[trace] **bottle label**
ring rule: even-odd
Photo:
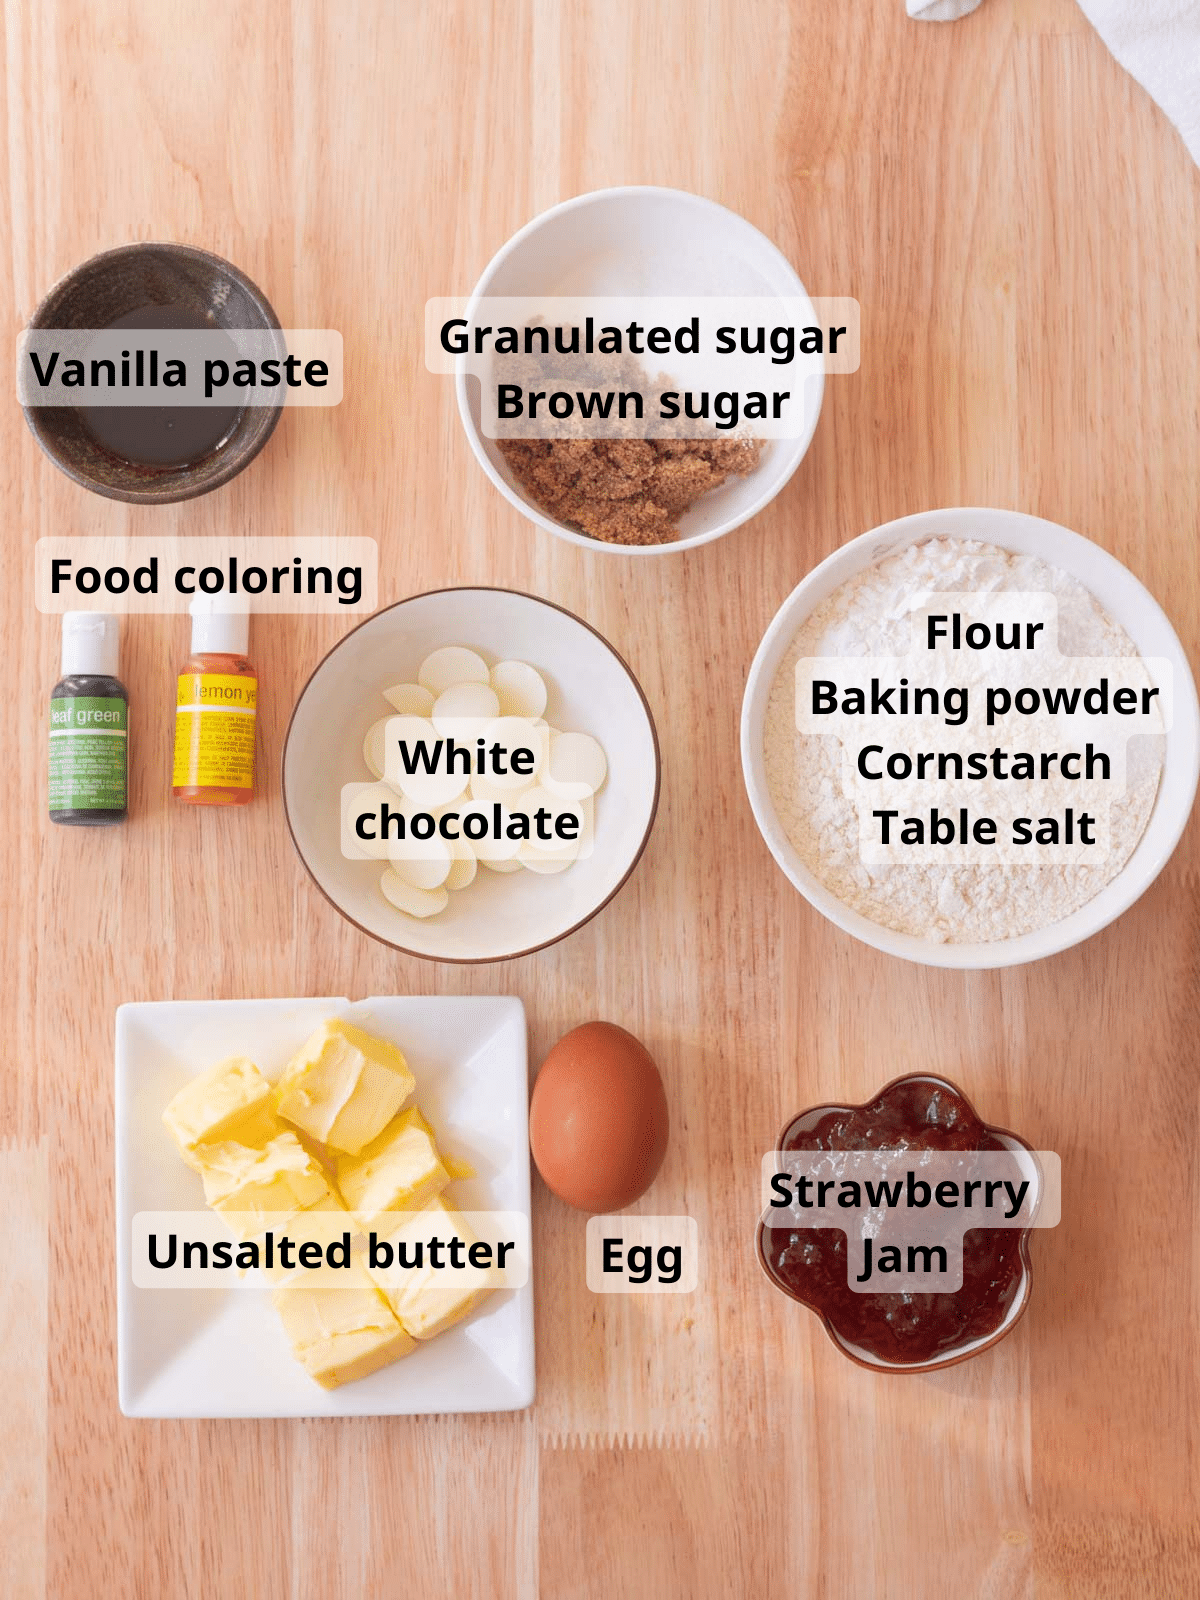
[[[76,810],[124,810],[127,805],[127,703],[118,697],[64,697],[50,700],[50,742],[49,807],[52,812]]]
[[[257,680],[253,677],[219,674],[185,673],[178,680],[173,787],[252,789],[254,781]]]

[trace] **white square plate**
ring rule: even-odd
[[[185,1082],[229,1054],[248,1055],[272,1080],[323,1019],[341,1014],[400,1046],[416,1078],[418,1099],[445,1149],[469,1162],[479,1175],[452,1187],[459,1210],[530,1212],[526,1031],[523,1005],[513,997],[375,997],[353,1005],[344,998],[139,1003],[120,1006],[116,1023],[116,1184],[119,1401],[124,1415],[143,1418],[380,1415],[517,1410],[531,1405],[535,1393],[532,1278],[520,1289],[491,1295],[476,1314],[387,1368],[334,1391],[321,1390],[296,1361],[266,1289],[138,1289],[131,1281],[132,1218],[141,1210],[203,1210],[202,1181],[182,1162],[161,1120],[162,1109]]]

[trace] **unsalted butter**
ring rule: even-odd
[[[305,1245],[315,1244],[325,1258],[329,1246],[350,1238],[354,1231],[353,1220],[335,1193],[330,1190],[313,1204],[297,1211],[274,1231],[290,1240],[293,1247],[291,1268],[284,1267],[277,1259],[269,1266],[262,1264],[260,1269],[270,1283],[283,1284],[295,1280],[312,1284],[337,1281],[343,1269],[339,1267],[312,1268],[299,1262],[300,1251]]]
[[[414,1268],[393,1267],[373,1275],[387,1302],[407,1331],[419,1340],[429,1340],[464,1318],[492,1291],[490,1286],[462,1282],[461,1272],[435,1269],[430,1263],[427,1249],[422,1255],[422,1265]],[[437,1222],[439,1238],[457,1234],[467,1251],[476,1238],[461,1218],[440,1196],[421,1212],[416,1214],[392,1238],[393,1243],[403,1240],[406,1234],[414,1241],[429,1238],[431,1222]]]
[[[261,1145],[280,1129],[270,1107],[271,1086],[253,1062],[244,1057],[232,1057],[218,1063],[182,1088],[163,1111],[163,1122],[173,1136],[185,1161],[199,1171],[202,1163],[195,1152],[200,1145],[230,1140],[249,1146]]]
[[[200,1168],[207,1203],[224,1216],[238,1237],[251,1240],[270,1228],[279,1229],[282,1223],[301,1209],[315,1205],[331,1193],[327,1178],[293,1133],[285,1132],[268,1141],[261,1150],[228,1141],[199,1147],[205,1163]]]
[[[280,1116],[332,1150],[353,1155],[378,1136],[411,1095],[416,1084],[400,1049],[340,1019],[332,1019],[321,1026],[287,1065],[276,1090],[276,1107]]]
[[[414,1339],[428,1340],[465,1317],[493,1288],[487,1269],[472,1269],[465,1283],[457,1266],[438,1270],[414,1247],[405,1254],[423,1265],[377,1273],[364,1254],[349,1254],[355,1231],[418,1242],[432,1234],[477,1242],[441,1195],[454,1178],[472,1174],[469,1166],[440,1154],[433,1129],[415,1106],[402,1111],[415,1086],[400,1049],[341,1019],[331,1019],[315,1032],[288,1065],[274,1090],[251,1060],[239,1056],[222,1061],[181,1090],[162,1115],[186,1162],[201,1175],[206,1199],[241,1241],[262,1246],[268,1232],[279,1249],[270,1266],[258,1263],[275,1287],[273,1297],[298,1360],[315,1381],[328,1389],[366,1376],[413,1351]],[[308,1243],[318,1247],[314,1260],[301,1264],[299,1252]],[[332,1260],[335,1242],[342,1259]],[[280,1264],[285,1252],[294,1265]]]
[[[337,1288],[311,1288],[289,1285],[275,1289],[273,1299],[298,1360],[314,1380],[327,1389],[364,1377],[410,1352],[416,1347],[356,1257],[345,1275],[345,1285]]]
[[[451,1180],[439,1154],[432,1129],[415,1105],[400,1113],[356,1156],[340,1155],[336,1161],[337,1186],[345,1203],[365,1232],[396,1219],[385,1217],[385,1213],[421,1210],[438,1196]]]

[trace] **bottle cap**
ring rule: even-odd
[[[61,676],[66,677],[76,674],[117,676],[119,664],[119,620],[115,615],[91,611],[69,610],[62,615]]]
[[[191,650],[193,654],[226,654],[245,656],[248,647],[249,629],[249,609],[230,599],[216,596],[198,596],[190,602],[189,610],[192,620]]]

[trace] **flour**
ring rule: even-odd
[[[1106,851],[1102,860],[1072,858],[1069,850],[1035,864],[998,852],[993,865],[940,861],[907,864],[864,862],[863,841],[880,788],[864,783],[842,738],[801,733],[796,726],[796,666],[803,657],[898,657],[910,652],[914,618],[933,594],[1051,594],[1058,605],[1058,647],[1065,657],[1137,657],[1132,641],[1078,581],[1039,559],[966,539],[938,539],[907,548],[866,570],[834,593],[801,627],[778,671],[769,696],[764,729],[764,755],[768,785],[779,821],[807,868],[836,896],[862,915],[894,931],[938,942],[981,942],[1012,938],[1061,920],[1096,895],[1123,868],[1144,830],[1156,797],[1162,766],[1162,717],[1149,719],[1155,736],[1123,740],[1106,793]],[[923,782],[919,791],[927,802],[956,807],[969,795],[977,808],[1006,824],[1020,810],[1040,816],[1078,801],[1082,787],[1054,774],[1049,781],[1016,783],[988,775],[966,787],[952,782]],[[929,659],[930,681],[950,678],[980,698],[997,670],[996,651]],[[1053,718],[1043,717],[995,729],[995,743],[1021,747],[1039,759],[1062,740]],[[978,749],[977,733],[941,725],[934,743],[942,751]],[[1121,669],[1149,686],[1150,676],[1140,662]]]

